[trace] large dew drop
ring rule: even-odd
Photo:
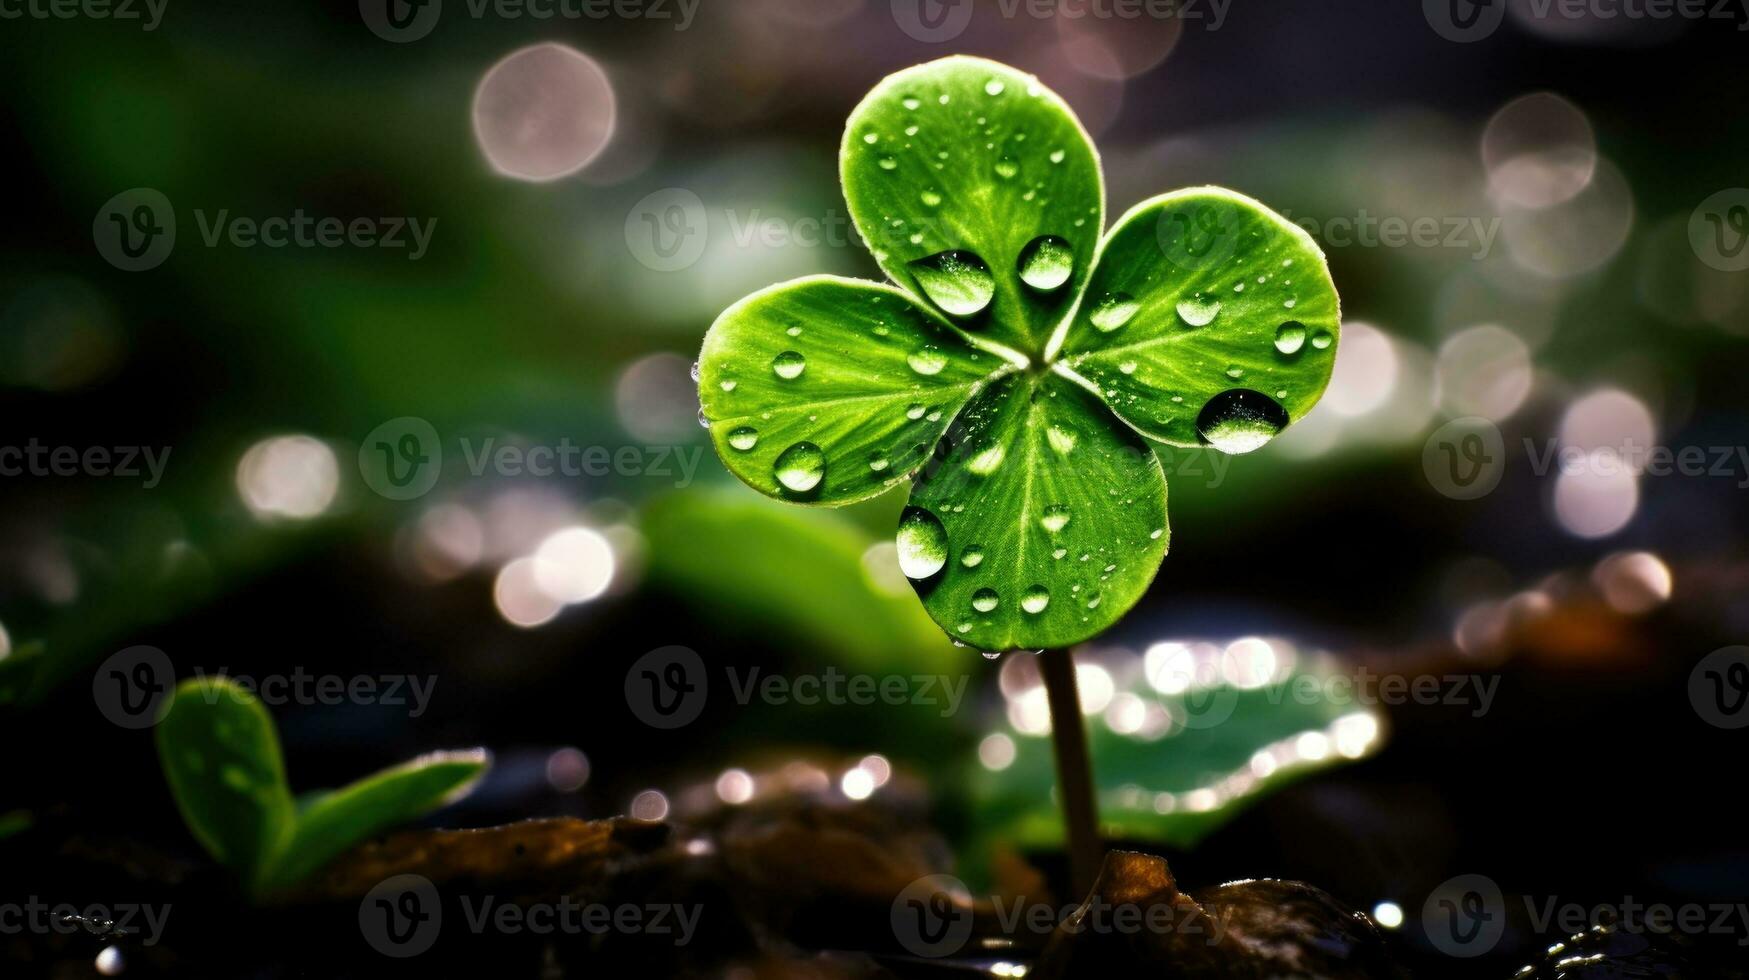
[[[787,380],[792,380],[800,376],[806,368],[806,358],[800,353],[789,349],[777,355],[772,362],[772,369],[778,377]]]
[[[1112,332],[1122,327],[1132,319],[1139,309],[1139,303],[1126,293],[1119,292],[1107,294],[1099,299],[1090,313],[1090,320],[1095,327],[1104,332]]]
[[[974,610],[983,613],[993,612],[999,605],[1000,601],[999,595],[993,588],[979,588],[972,596],[971,603]]]
[[[1052,425],[1047,427],[1046,434],[1048,443],[1054,451],[1061,455],[1067,456],[1076,447],[1077,437],[1072,431]]]
[[[1037,614],[1042,612],[1049,604],[1051,596],[1048,589],[1042,585],[1035,585],[1028,588],[1023,595],[1020,603],[1023,610],[1030,614]]]
[[[1276,349],[1283,354],[1294,354],[1301,350],[1306,340],[1306,330],[1302,323],[1295,321],[1288,321],[1280,326],[1277,331],[1274,342]]]
[[[780,454],[774,462],[774,476],[780,484],[792,492],[803,493],[812,490],[819,485],[823,478],[826,466],[825,454],[817,445],[805,441],[794,444]]]
[[[939,519],[923,508],[908,507],[902,516],[896,535],[896,547],[901,571],[909,578],[917,580],[927,579],[940,571],[947,561],[947,535]]]
[[[981,476],[988,476],[996,471],[1005,459],[1005,450],[1001,444],[994,444],[977,453],[968,461],[967,466],[972,473]]]
[[[1215,449],[1230,454],[1244,454],[1255,450],[1271,441],[1289,422],[1286,411],[1278,402],[1264,394],[1248,389],[1236,388],[1225,391],[1209,400],[1198,415],[1197,428],[1202,439]]]
[[[1216,300],[1190,299],[1178,303],[1176,308],[1179,315],[1185,323],[1192,327],[1203,327],[1214,321],[1221,309],[1221,303]]]
[[[910,262],[909,267],[925,294],[943,310],[951,315],[965,317],[980,313],[989,306],[994,296],[995,280],[988,266],[977,254],[962,250],[952,250]]]
[[[1018,263],[1018,272],[1023,282],[1030,287],[1041,292],[1051,292],[1063,286],[1072,277],[1074,260],[1072,247],[1067,241],[1057,236],[1045,235],[1034,239],[1021,251]]]
[[[1045,508],[1040,519],[1041,526],[1050,533],[1058,533],[1067,525],[1071,518],[1071,511],[1066,505],[1050,505]]]
[[[731,431],[727,438],[731,448],[741,452],[747,452],[756,447],[758,440],[758,432],[754,427],[742,426]]]
[[[921,375],[930,376],[938,374],[947,366],[948,358],[942,350],[933,346],[925,346],[907,356],[907,361],[912,370]]]

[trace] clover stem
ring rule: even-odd
[[[1085,723],[1082,717],[1072,654],[1066,647],[1044,650],[1039,657],[1051,718],[1052,739],[1060,793],[1066,825],[1071,884],[1078,902],[1090,893],[1102,859],[1103,846],[1099,836],[1091,761],[1088,749]]]

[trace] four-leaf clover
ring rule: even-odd
[[[1329,382],[1339,330],[1339,302],[1321,251],[1304,231],[1249,198],[1217,187],[1185,190],[1144,201],[1104,234],[1104,190],[1096,151],[1070,109],[1035,79],[994,61],[954,56],[892,75],[875,88],[849,119],[841,151],[841,174],[852,220],[895,286],[828,276],[802,278],[751,295],[722,314],[704,338],[699,375],[701,404],[719,455],[740,480],[777,499],[832,507],[870,498],[907,479],[914,484],[896,536],[900,563],[934,620],[956,639],[986,650],[1061,647],[1092,637],[1119,619],[1147,589],[1168,547],[1165,477],[1151,442],[1240,453],[1257,448],[1312,408]]]

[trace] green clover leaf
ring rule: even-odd
[[[951,57],[900,72],[880,83],[850,116],[841,151],[841,176],[851,216],[895,286],[829,277],[807,277],[758,292],[726,311],[707,332],[700,358],[700,399],[715,446],[731,473],[769,497],[830,507],[867,499],[908,478],[914,485],[896,536],[901,564],[932,618],[957,640],[988,650],[1061,647],[1095,636],[1124,615],[1147,589],[1167,549],[1166,482],[1150,441],[1240,453],[1257,449],[1312,408],[1328,383],[1340,330],[1339,301],[1321,252],[1305,232],[1250,198],[1217,187],[1185,190],[1148,200],[1127,213],[1103,239],[1104,191],[1096,152],[1070,109],[1035,79],[991,60]]]

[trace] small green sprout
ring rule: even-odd
[[[246,689],[227,679],[203,678],[181,683],[156,729],[156,740],[162,768],[179,808],[193,835],[218,861],[235,871],[255,897],[265,897],[289,888],[356,843],[388,827],[407,822],[466,795],[490,766],[484,749],[429,754],[379,772],[340,789],[315,793],[295,801],[287,782],[274,722],[260,702]]]
[[[717,451],[736,477],[781,501],[833,506],[864,500],[911,479],[911,496],[896,533],[900,564],[934,620],[956,640],[990,651],[1063,647],[1094,637],[1122,617],[1145,592],[1168,548],[1166,481],[1150,441],[1243,454],[1260,447],[1314,406],[1329,381],[1339,332],[1339,301],[1321,252],[1306,232],[1249,198],[1217,187],[1183,190],[1144,201],[1104,233],[1104,189],[1096,152],[1070,108],[1034,78],[992,61],[956,56],[899,72],[880,83],[851,115],[841,148],[841,178],[854,224],[896,286],[827,276],[798,279],[751,295],[722,314],[704,338],[699,373],[701,402]]]

